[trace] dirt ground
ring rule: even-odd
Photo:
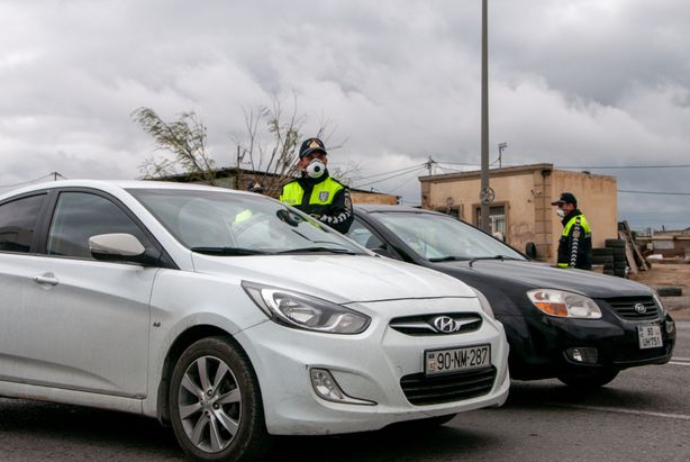
[[[670,312],[674,318],[681,319],[690,319],[690,263],[654,263],[650,271],[642,271],[635,274],[630,274],[629,278],[647,285],[654,289],[665,287],[677,287],[682,289],[682,296],[678,297],[663,297],[662,300],[666,309]]]

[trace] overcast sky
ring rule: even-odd
[[[481,0],[389,0],[291,1],[54,0],[0,0],[0,193],[19,183],[38,179],[56,171],[68,178],[138,178],[141,164],[153,151],[153,142],[132,119],[132,111],[143,106],[155,109],[164,119],[173,120],[183,111],[195,111],[208,128],[208,146],[219,166],[234,166],[235,139],[244,132],[244,110],[270,104],[274,93],[290,108],[295,94],[298,113],[304,117],[303,133],[310,134],[326,119],[334,130],[327,142],[343,146],[328,155],[333,167],[360,169],[352,174],[352,186],[402,195],[405,204],[420,204],[418,177],[427,171],[421,166],[430,157],[439,162],[436,173],[452,172],[480,162],[480,104]],[[491,162],[497,160],[497,144],[507,142],[502,165],[542,162],[616,176],[619,190],[682,193],[677,195],[619,193],[619,212],[633,227],[660,226],[683,228],[690,226],[690,167],[690,141],[690,2],[686,0],[489,0]],[[676,168],[595,169],[599,166],[672,166]]]

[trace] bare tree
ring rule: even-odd
[[[297,105],[293,104],[292,112],[286,115],[281,100],[274,94],[270,107],[261,107],[257,110],[244,110],[245,120],[246,139],[242,140],[236,136],[238,176],[242,170],[242,165],[247,165],[255,173],[253,179],[260,182],[264,187],[268,195],[276,197],[280,194],[281,185],[296,175],[297,149],[301,136],[300,130],[304,122],[304,117],[298,115]],[[240,179],[237,184],[242,184]]]
[[[244,189],[247,180],[261,182],[268,196],[279,197],[283,184],[297,175],[298,147],[302,137],[301,130],[306,118],[298,114],[295,94],[293,94],[292,109],[287,112],[282,101],[277,95],[272,96],[270,105],[244,111],[245,119],[245,130],[242,137],[235,136],[236,151],[235,188]],[[181,173],[188,175],[192,179],[214,185],[218,184],[218,172],[212,159],[206,149],[206,128],[193,112],[182,113],[177,120],[170,122],[163,121],[153,109],[142,107],[133,112],[133,117],[156,142],[156,148],[173,154],[173,158],[165,157],[161,158],[149,157],[140,167],[146,179],[161,179]],[[334,130],[324,118],[320,118],[320,125],[317,131],[310,135],[325,139],[329,138]],[[347,183],[347,176],[360,168],[354,164],[345,170],[337,168],[331,174],[339,180]],[[339,148],[341,145],[329,145],[329,151]]]
[[[206,128],[193,111],[180,114],[178,119],[172,122],[165,122],[153,109],[142,107],[133,112],[134,120],[140,124],[146,133],[150,134],[155,140],[157,149],[171,152],[175,156],[172,160],[168,158],[156,159],[153,155],[146,159],[140,168],[146,179],[159,179],[173,175],[183,173],[189,175],[190,179],[202,181],[211,185],[216,185],[216,176],[215,163],[206,150]],[[177,170],[178,166],[182,168],[183,172]]]

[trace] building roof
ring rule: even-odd
[[[513,176],[525,174],[532,174],[535,172],[546,172],[547,174],[553,171],[567,171],[563,169],[555,169],[553,164],[549,163],[540,163],[536,164],[531,164],[491,169],[489,171],[490,178],[494,178],[504,176]],[[476,179],[481,177],[481,170],[473,170],[473,171],[421,176],[418,178],[420,182],[439,182]],[[585,175],[600,176],[606,175],[593,175],[587,171],[581,171],[579,172],[572,172]]]

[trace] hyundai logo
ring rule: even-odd
[[[634,305],[634,310],[639,314],[645,314],[647,311],[647,309],[645,305],[641,303],[638,303]]]
[[[439,316],[434,318],[432,322],[437,331],[446,334],[450,334],[458,331],[462,324],[459,322],[448,316]]]

